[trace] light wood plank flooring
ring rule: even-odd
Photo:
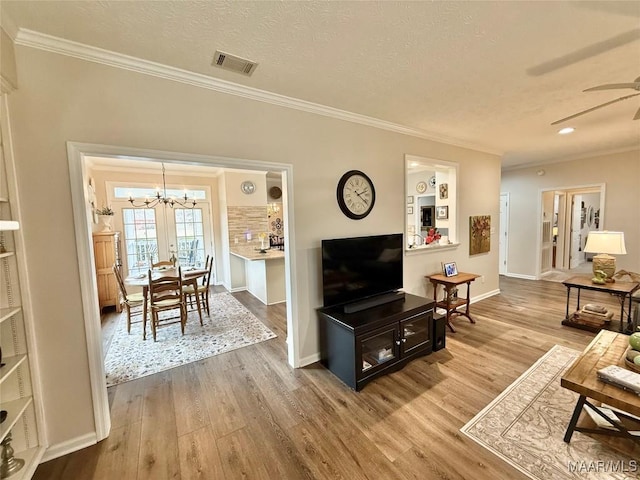
[[[594,334],[560,325],[565,310],[566,290],[561,283],[501,278],[501,294],[471,305],[475,326],[462,317],[454,321],[459,332],[447,335],[447,348],[409,363],[403,370],[374,381],[357,394],[318,364],[294,370],[286,362],[285,305],[266,307],[248,293],[234,295],[277,334],[278,338],[110,388],[109,393],[112,416],[112,434],[99,444],[40,465],[34,477],[38,480],[87,479],[331,479],[526,479],[524,475],[459,433],[459,429],[556,343],[583,350]],[[582,300],[619,306],[615,299],[585,294]],[[639,450],[627,441],[617,440],[621,448],[638,458]]]

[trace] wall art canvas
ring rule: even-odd
[[[470,239],[469,254],[473,255],[490,252],[490,233],[491,215],[482,215],[480,216],[470,216],[470,226],[469,230],[470,234]]]

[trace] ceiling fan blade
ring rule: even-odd
[[[632,82],[634,83],[629,83],[607,84],[593,87],[583,90],[583,92],[602,90],[617,89],[622,89],[629,88],[637,90],[640,90],[640,82]]]
[[[636,113],[633,119],[634,120],[639,120],[640,118],[640,108],[639,108]]]
[[[634,94],[630,94],[602,104],[596,106],[569,116],[551,123],[551,125],[555,125],[574,118],[593,111],[618,102],[624,100],[640,95],[640,93],[636,93]]]

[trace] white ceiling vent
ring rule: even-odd
[[[258,63],[220,51],[216,51],[214,57],[212,65],[249,76],[253,73],[258,64]]]

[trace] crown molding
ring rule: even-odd
[[[351,112],[246,86],[150,61],[22,28],[20,28],[15,40],[16,45],[25,46],[101,64],[161,78],[240,97],[319,115],[437,142],[494,155],[502,155],[502,152],[484,146],[406,126]]]
[[[552,165],[579,160],[588,160],[590,159],[608,155],[612,155],[631,152],[640,152],[639,147],[621,147],[621,148],[590,152],[587,154],[579,154],[558,159],[546,160],[524,163],[501,168],[501,172],[506,172],[531,168],[548,165]]]

